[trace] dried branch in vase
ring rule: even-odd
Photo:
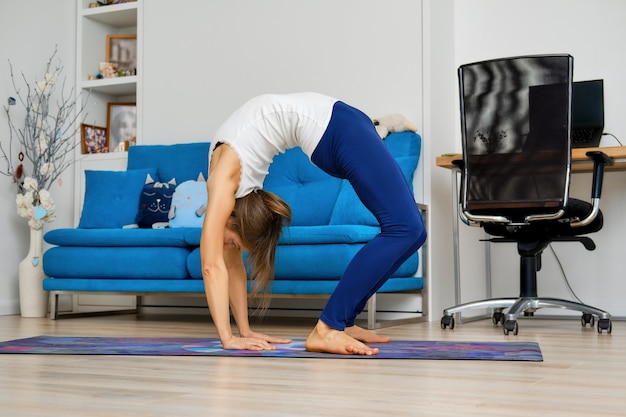
[[[17,195],[16,202],[19,215],[29,219],[30,227],[41,228],[44,223],[54,220],[54,203],[48,191],[52,185],[73,162],[73,151],[80,143],[78,133],[81,118],[85,109],[84,105],[80,105],[73,88],[66,96],[64,79],[59,92],[57,86],[63,69],[56,48],[46,65],[45,74],[41,80],[30,83],[22,71],[21,76],[25,92],[19,88],[10,59],[9,64],[12,83],[15,90],[15,97],[9,97],[5,109],[9,127],[9,142],[0,141],[0,157],[6,164],[0,168],[0,173],[12,178],[17,187]],[[24,116],[23,126],[15,121],[12,112],[20,112],[14,117]],[[13,110],[18,104],[24,107],[20,110]]]

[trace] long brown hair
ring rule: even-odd
[[[265,311],[269,305],[269,288],[274,277],[276,250],[283,226],[291,223],[291,209],[288,204],[275,194],[262,190],[258,190],[236,200],[232,221],[230,226],[232,230],[240,235],[243,243],[248,251],[247,263],[251,279],[256,281],[251,296],[262,293],[260,311]]]

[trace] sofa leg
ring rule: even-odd
[[[368,311],[367,314],[368,320],[368,324],[367,326],[369,330],[377,329],[376,328],[376,293],[375,292],[370,298],[367,303],[367,307]]]
[[[58,317],[58,306],[59,294],[55,291],[51,291],[49,297],[49,302],[50,316],[49,316],[51,320],[56,320]]]

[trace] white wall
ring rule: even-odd
[[[626,78],[624,74],[626,55],[621,50],[622,39],[626,39],[626,28],[621,22],[626,13],[626,3],[621,0],[604,0],[592,2],[581,0],[473,0],[454,2],[455,36],[455,67],[461,64],[489,58],[539,53],[565,52],[574,55],[574,80],[603,78],[605,83],[605,132],[613,133],[626,145],[626,121],[623,116],[623,110],[626,106]],[[626,172],[606,174],[601,208],[605,216],[605,228],[592,236],[598,247],[595,252],[587,252],[580,244],[558,243],[553,245],[563,265],[571,285],[580,298],[585,302],[607,310],[617,316],[626,316],[626,303],[622,302],[626,290],[626,281],[623,277],[624,235],[626,231],[626,221],[623,215],[626,199]],[[462,225],[462,279],[464,283],[464,301],[468,301],[480,294],[483,269],[482,244],[475,240],[483,235]],[[496,285],[494,295],[516,295],[518,291],[518,259],[514,244],[493,245],[493,278]],[[547,296],[570,297],[555,259],[548,250],[543,257],[543,269],[539,274],[539,293]],[[581,198],[590,199],[590,174],[575,174],[573,178],[572,194]],[[460,132],[456,128],[454,143],[449,143],[447,151],[460,151]],[[615,146],[618,142],[606,136],[600,145]],[[447,110],[458,112],[458,101]],[[450,84],[457,80],[450,78]]]
[[[435,156],[450,152],[455,148],[455,134],[458,129],[458,120],[455,116],[456,83],[455,79],[454,44],[454,0],[424,0],[424,66],[423,70],[425,102],[424,107],[424,157],[420,163],[423,164],[426,187],[426,201],[430,207],[428,247],[431,285],[429,289],[430,311],[430,318],[437,321],[444,307],[454,304],[454,290],[452,254],[452,227],[450,171],[435,167]]]
[[[210,140],[214,131],[233,110],[254,95],[270,92],[318,91],[337,97],[360,108],[372,117],[398,112],[403,113],[418,126],[422,126],[421,53],[421,4],[414,0],[396,0],[392,2],[381,0],[313,0],[296,2],[288,0],[215,0],[208,2],[181,0],[175,2],[176,11],[172,13],[173,1],[145,1],[144,30],[144,140],[153,143],[168,143],[174,141]]]
[[[30,0],[28,1],[4,1],[0,3],[0,103],[3,107],[0,117],[0,139],[4,147],[8,142],[8,126],[4,108],[7,98],[16,95],[10,80],[8,60],[10,59],[16,71],[23,71],[29,80],[40,79],[44,74],[45,66],[56,45],[60,46],[58,56],[64,65],[69,87],[74,86],[75,62],[75,0]],[[0,176],[0,225],[1,234],[0,247],[0,315],[19,313],[17,273],[18,263],[27,254],[29,233],[27,221],[16,214],[15,198],[16,188],[9,177]],[[45,227],[44,231],[54,227],[70,227],[72,223],[73,192],[73,169],[68,169],[63,177],[63,186],[56,185],[50,190],[57,207],[57,221]],[[4,161],[0,161],[0,169],[5,170]]]

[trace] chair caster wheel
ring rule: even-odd
[[[443,316],[441,319],[441,328],[445,330],[448,326],[451,330],[455,328],[455,321],[453,316]]]
[[[595,323],[595,319],[593,315],[589,313],[583,313],[582,317],[581,318],[581,323],[583,327],[586,327],[587,323],[591,325],[589,326],[593,328]]]
[[[504,313],[496,311],[496,312],[493,313],[492,318],[492,322],[494,325],[498,325],[500,323],[504,323],[505,319],[505,317]]]
[[[504,334],[508,336],[509,332],[513,332],[513,336],[518,334],[518,325],[517,321],[513,320],[507,320],[503,322],[503,326]]]
[[[611,334],[612,330],[612,321],[609,319],[599,319],[597,323],[597,327],[598,333],[600,333],[601,334],[603,330],[607,330],[607,334]]]

